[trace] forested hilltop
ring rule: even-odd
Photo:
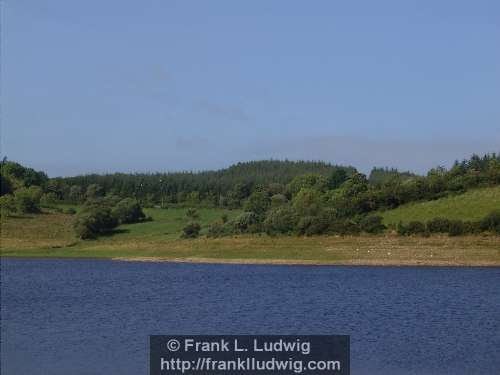
[[[4,159],[1,166],[2,195],[1,202],[2,214],[38,212],[41,207],[64,203],[83,206],[75,225],[81,238],[90,237],[121,224],[147,220],[141,207],[214,207],[234,209],[243,209],[243,213],[233,220],[222,218],[211,225],[208,234],[214,237],[237,233],[302,234],[308,235],[329,233],[352,234],[361,232],[376,233],[386,230],[381,216],[373,215],[374,211],[388,210],[410,202],[434,200],[450,195],[462,193],[473,188],[500,185],[500,154],[487,154],[483,156],[474,155],[469,159],[455,162],[451,168],[438,167],[421,176],[386,168],[374,168],[368,177],[353,168],[318,162],[272,160],[240,163],[219,171],[141,174],[96,174],[64,178],[48,178],[46,174]],[[397,229],[400,234],[447,232],[458,234],[486,231],[500,232],[500,213],[496,212],[481,222],[467,223],[450,222],[441,218],[429,223],[410,222],[408,226],[400,225]],[[195,210],[190,210],[193,224],[184,231],[187,237],[198,235]]]
[[[79,195],[84,195],[89,186],[97,184],[103,193],[135,198],[141,201],[145,206],[175,204],[217,206],[235,208],[241,207],[242,202],[257,188],[262,187],[273,189],[281,192],[284,186],[291,182],[293,178],[306,174],[313,174],[327,178],[337,171],[341,170],[349,177],[356,172],[356,168],[339,166],[323,162],[307,161],[293,161],[266,160],[260,161],[242,162],[221,170],[196,172],[150,173],[137,173],[93,174],[62,178],[55,178],[50,181],[59,198],[73,200]]]

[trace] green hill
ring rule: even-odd
[[[495,209],[500,209],[500,186],[476,189],[462,194],[443,198],[437,200],[425,202],[408,204],[392,210],[384,211],[379,213],[384,219],[384,224],[396,224],[401,221],[408,222],[413,220],[426,221],[438,217],[445,217],[451,219],[472,220],[476,220],[480,219]]]

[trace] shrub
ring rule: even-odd
[[[251,212],[245,212],[241,214],[232,222],[234,229],[238,232],[246,232],[249,228],[251,226],[255,224],[257,224],[258,220],[257,216],[255,213]]]
[[[106,196],[100,196],[89,198],[84,202],[84,206],[85,208],[89,208],[96,207],[96,208],[103,207],[107,207],[111,209],[123,200],[122,198],[116,195],[108,195]]]
[[[223,222],[224,224],[228,222],[229,219],[227,214],[222,214],[221,217],[222,224]]]
[[[38,194],[30,188],[22,188],[17,190],[16,191],[14,197],[15,207],[16,205],[16,211],[20,213],[36,213],[40,211],[38,204],[40,198]]]
[[[271,207],[277,207],[285,205],[288,201],[285,195],[281,194],[276,194],[271,197]]]
[[[500,210],[495,210],[486,216],[481,220],[479,225],[481,230],[484,231],[489,231],[498,234],[500,234]]]
[[[264,229],[268,234],[285,233],[290,233],[294,231],[295,226],[297,222],[297,217],[292,207],[286,206],[274,208],[269,211],[263,223]]]
[[[14,196],[10,194],[7,194],[0,197],[0,212],[2,216],[6,216],[12,213],[16,210],[16,205],[15,201]]]
[[[262,220],[271,203],[269,196],[266,192],[256,191],[251,194],[247,200],[244,205],[244,210],[248,212],[252,212],[256,215],[258,219]]]
[[[427,228],[430,233],[446,233],[449,231],[450,225],[450,220],[446,218],[438,218],[440,217],[432,219],[426,223],[427,227]]]
[[[196,209],[194,208],[188,208],[186,212],[186,216],[191,219],[198,219],[199,217],[199,215]]]
[[[457,236],[462,235],[465,233],[465,229],[464,224],[461,220],[451,220],[449,224],[449,228],[448,232],[449,236]]]
[[[50,207],[55,204],[58,200],[58,199],[57,195],[53,192],[49,192],[42,195],[40,199],[40,204],[45,207]]]
[[[323,204],[322,197],[320,192],[316,190],[303,188],[297,194],[292,201],[293,207],[299,216],[303,217],[308,216],[315,216],[319,214],[322,208]]]
[[[373,215],[371,216],[367,216],[363,218],[360,222],[360,229],[365,232],[370,233],[379,233],[383,232],[386,228],[386,226],[382,223],[383,219],[381,216]]]
[[[304,234],[308,236],[323,234],[326,232],[329,226],[329,222],[327,217],[323,215],[319,215],[317,216],[307,216],[300,218],[300,219],[297,225],[297,230],[299,234]]]
[[[64,212],[64,213],[72,215],[76,214],[76,210],[75,209],[70,207],[71,208],[67,208]]]
[[[119,223],[135,223],[144,220],[145,215],[141,207],[137,201],[131,198],[125,198],[119,202],[114,206],[112,210],[112,214]]]
[[[100,207],[98,208],[84,209],[78,214],[74,224],[74,229],[78,237],[82,239],[88,239],[95,238],[100,234],[110,231],[118,225],[118,222],[115,217],[111,214],[111,210],[107,207]]]
[[[187,239],[197,238],[199,235],[201,228],[200,224],[196,223],[197,222],[192,222],[187,225],[183,228],[183,232],[181,236],[183,238],[189,238]]]
[[[85,193],[85,197],[88,199],[92,199],[96,198],[101,197],[104,195],[104,191],[103,191],[102,187],[97,184],[89,184],[87,188]]]
[[[221,221],[216,221],[209,226],[207,236],[208,237],[216,238],[225,236],[230,235],[234,232],[232,226],[225,223]]]
[[[338,219],[333,221],[332,221],[329,226],[329,232],[331,233],[344,235],[353,234],[357,234],[360,232],[360,228],[358,224],[353,220],[349,219]]]
[[[464,234],[477,234],[481,232],[480,223],[480,221],[465,221],[463,222],[464,230]]]
[[[417,221],[412,221],[408,223],[407,228],[408,234],[414,234],[425,235],[427,232],[428,234],[426,226],[423,222]]]
[[[397,224],[396,230],[398,235],[404,236],[409,235],[408,229],[406,225],[401,221]]]
[[[429,232],[426,226],[423,222],[417,221],[412,221],[405,225],[404,223],[400,222],[398,223],[396,231],[397,230],[398,235],[412,235],[416,234],[419,235],[428,236]]]

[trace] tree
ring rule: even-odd
[[[245,201],[244,210],[247,212],[254,212],[257,216],[259,220],[263,219],[267,210],[269,209],[271,202],[267,192],[257,191],[252,193],[246,202]]]
[[[93,199],[104,196],[104,192],[101,186],[97,184],[91,184],[87,187],[85,195],[86,199]]]
[[[51,192],[43,194],[40,200],[40,203],[42,206],[49,207],[55,204],[58,200],[58,196],[54,192]]]
[[[288,203],[288,201],[285,195],[281,194],[276,194],[272,196],[271,197],[271,207],[278,207],[284,205]]]
[[[355,173],[341,185],[342,194],[347,197],[353,197],[358,195],[368,190],[368,181],[365,175],[360,173]]]
[[[145,216],[144,212],[139,204],[135,199],[129,198],[125,198],[117,203],[113,208],[111,212],[114,218],[120,223],[128,224],[129,223],[135,223],[144,220]]]
[[[71,202],[75,203],[79,203],[82,201],[83,195],[82,187],[77,185],[73,185],[70,187],[69,194],[69,198]]]
[[[0,174],[0,196],[2,196],[6,194],[12,193],[13,189],[11,181],[7,177],[2,174]]]
[[[37,213],[40,211],[39,204],[40,199],[39,190],[31,188],[23,188],[16,190],[14,196],[14,200],[17,212],[22,213]]]
[[[302,188],[296,195],[293,199],[292,202],[293,207],[298,215],[302,217],[307,216],[314,216],[318,215],[321,211],[323,204],[322,195],[318,190],[310,188]]]
[[[85,209],[78,213],[74,225],[74,229],[77,236],[82,239],[88,239],[95,238],[99,235],[110,231],[118,225],[118,221],[111,213],[111,209],[108,207],[102,206],[104,207],[93,207]]]
[[[266,232],[270,234],[279,233],[289,233],[293,232],[298,220],[297,214],[293,208],[289,206],[283,206],[274,208],[269,211],[263,224]]]
[[[294,196],[299,193],[300,189],[314,189],[320,192],[326,191],[328,184],[326,177],[318,174],[304,174],[306,175],[301,175],[294,178],[287,186],[287,190],[290,195]]]
[[[330,175],[328,178],[328,188],[331,189],[336,189],[342,185],[348,178],[346,171],[342,168],[336,168]]]

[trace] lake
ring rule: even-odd
[[[293,266],[184,264],[124,262],[100,260],[1,259],[1,310],[2,326],[1,375],[103,375],[135,375],[148,373],[149,334],[351,334],[351,374],[356,375],[474,375],[499,375],[500,366],[500,268],[461,268]]]

